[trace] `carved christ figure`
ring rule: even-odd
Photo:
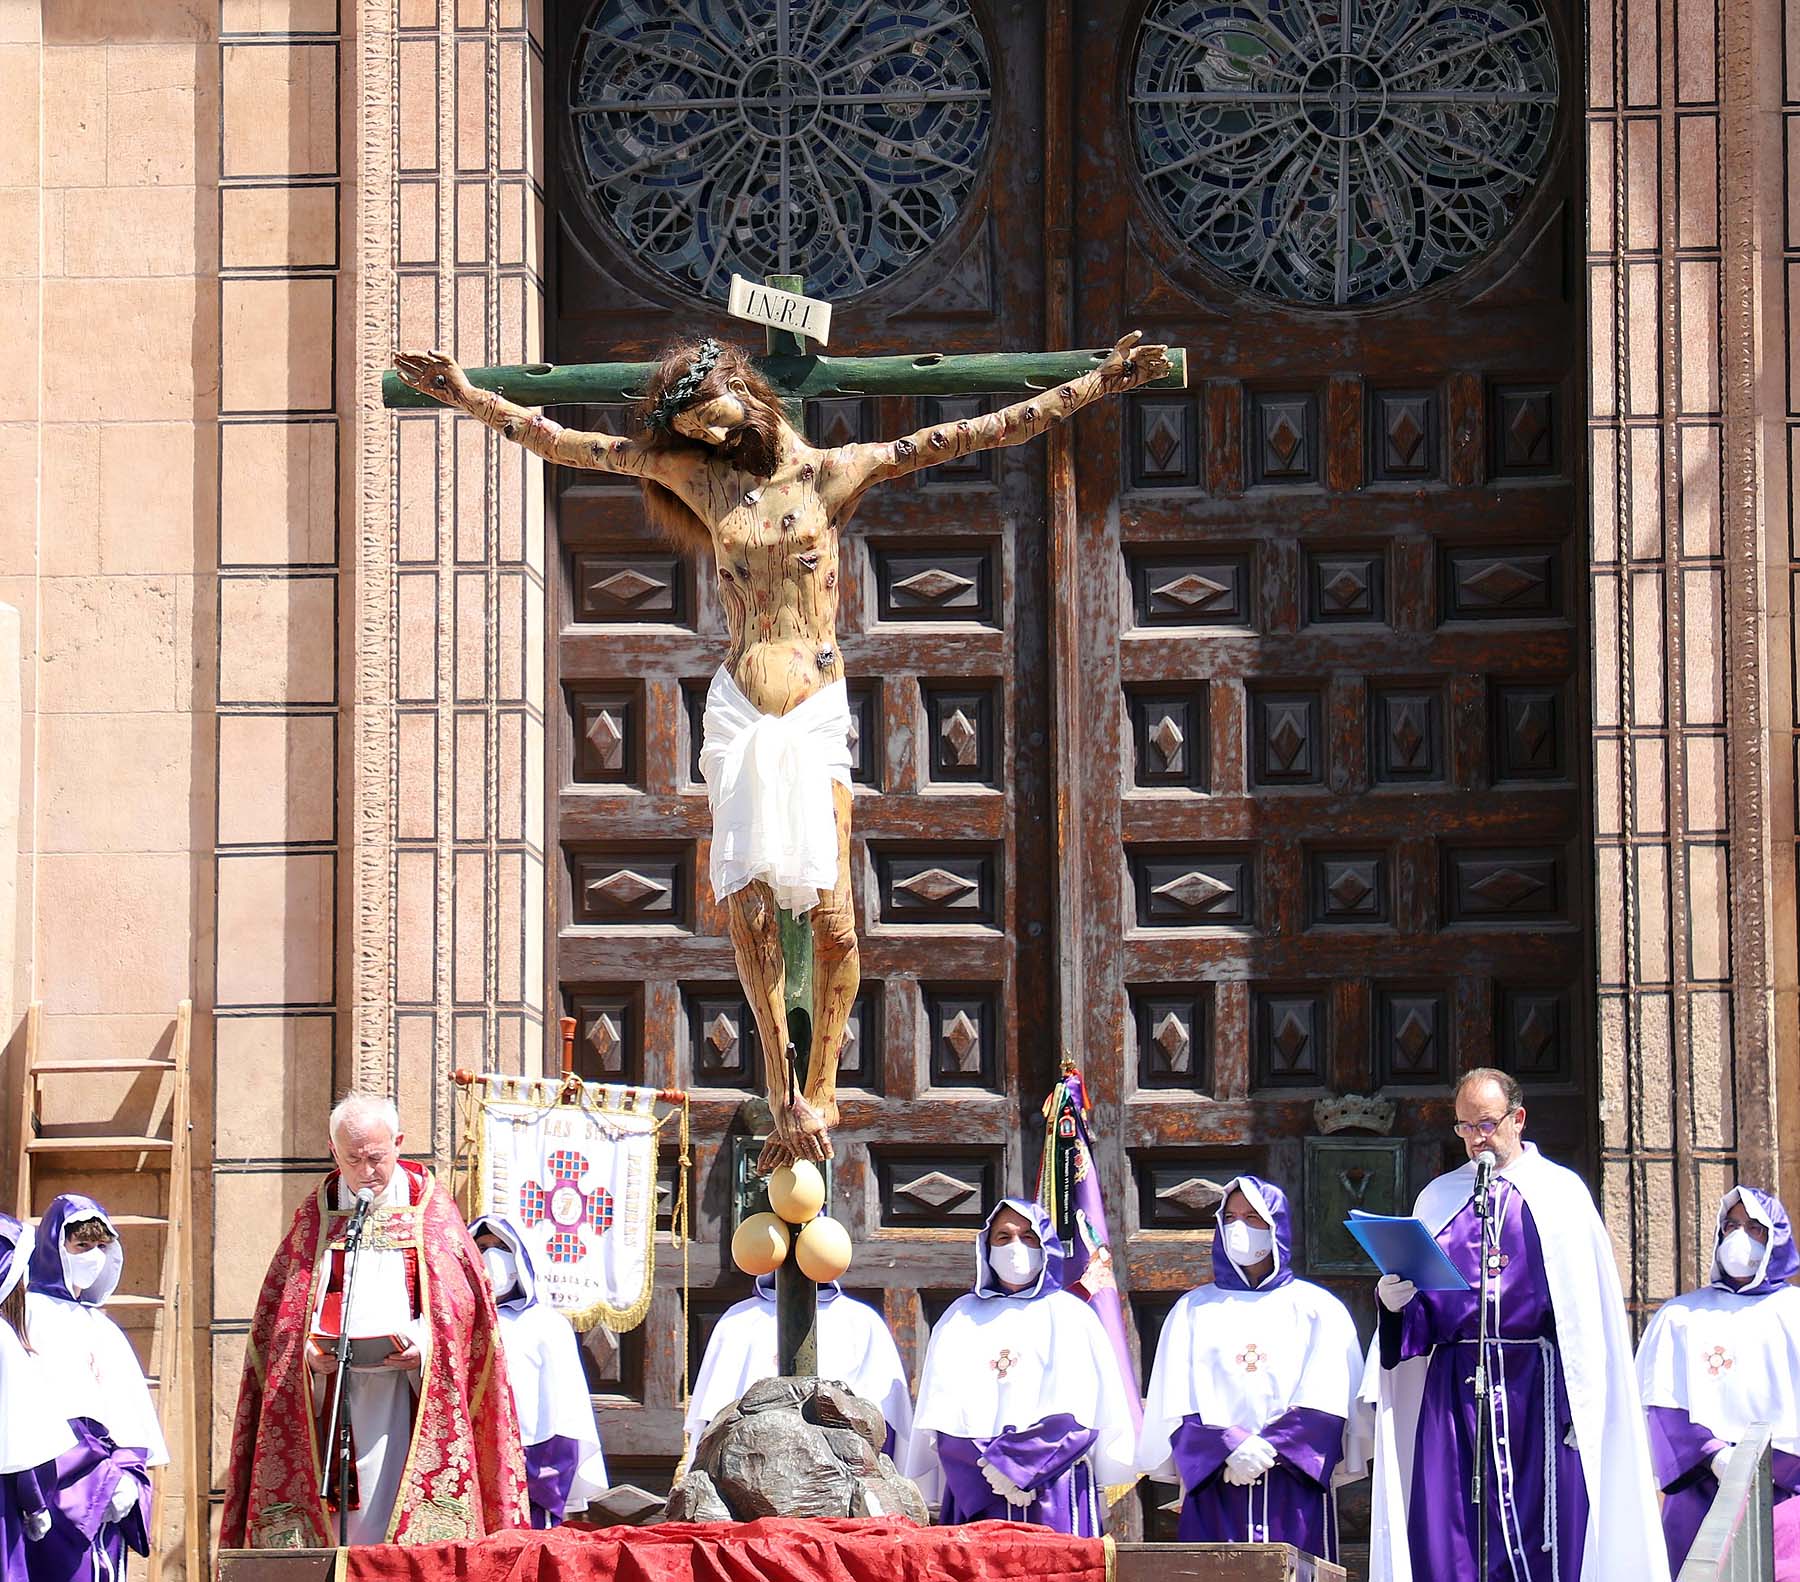
[[[635,476],[651,522],[683,552],[712,552],[729,633],[729,651],[708,690],[701,764],[713,810],[712,881],[727,914],[737,965],[765,1052],[773,1129],[758,1164],[764,1173],[797,1158],[828,1158],[839,1050],[860,979],[849,865],[851,807],[848,700],[835,625],[840,595],[840,534],[872,485],[978,451],[1025,442],[1103,396],[1128,390],[1168,373],[1166,347],[1146,345],[1131,331],[1094,371],[993,413],[928,427],[892,441],[816,450],[784,420],[779,396],[741,349],[709,339],[667,351],[645,393],[642,436],[629,438],[571,430],[470,383],[455,361],[441,352],[399,355],[395,367],[410,386],[479,420],[552,463]],[[778,905],[811,917],[814,943],[814,1038],[809,1073],[796,1073],[786,1028]]]

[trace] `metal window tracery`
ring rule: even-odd
[[[1556,45],[1539,0],[1152,0],[1135,42],[1127,96],[1138,169],[1163,216],[1188,248],[1241,284],[1273,297],[1323,306],[1367,305],[1413,292],[1483,256],[1508,231],[1550,157],[1560,89]]]
[[[951,227],[981,173],[991,128],[991,70],[985,41],[965,0],[600,0],[575,49],[569,104],[577,156],[593,211],[631,254],[690,294],[723,299],[732,274],[803,273],[808,292],[840,299],[871,289],[926,253]]]

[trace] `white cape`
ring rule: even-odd
[[[1754,1422],[1770,1425],[1774,1450],[1800,1456],[1800,1289],[1790,1285],[1752,1297],[1707,1286],[1664,1302],[1650,1321],[1639,1349],[1637,1365],[1644,1406],[1679,1408],[1718,1437],[1736,1444]]]
[[[783,716],[764,715],[748,698],[723,666],[712,678],[706,701],[700,766],[712,810],[711,882],[719,902],[758,879],[770,885],[778,905],[799,917],[817,905],[819,891],[832,892],[838,877],[838,848],[833,781],[850,785],[849,713],[846,683],[841,679],[813,694]]]
[[[855,1394],[880,1408],[894,1436],[894,1461],[903,1467],[913,1422],[911,1392],[897,1347],[883,1317],[870,1306],[827,1286],[821,1288],[817,1327],[818,1377],[847,1383]],[[741,1396],[753,1384],[776,1376],[778,1369],[776,1312],[773,1297],[759,1294],[734,1304],[719,1318],[712,1331],[690,1395],[684,1427],[692,1446],[717,1414]]]
[[[62,1393],[44,1368],[40,1358],[26,1351],[11,1324],[0,1318],[0,1476],[30,1469],[52,1460],[75,1447],[76,1441],[70,1427]]]
[[[144,1449],[148,1466],[164,1465],[170,1458],[145,1375],[128,1338],[99,1307],[30,1291],[27,1295],[27,1328],[42,1371],[54,1392],[60,1417],[86,1416],[100,1423],[116,1445]]]
[[[1669,1582],[1670,1575],[1614,1249],[1585,1184],[1574,1172],[1548,1161],[1529,1142],[1502,1174],[1520,1191],[1538,1227],[1557,1330],[1557,1342],[1590,1507],[1581,1568],[1583,1582]],[[1429,1356],[1410,1359],[1391,1371],[1380,1368],[1377,1343],[1371,1347],[1363,1392],[1377,1410],[1369,1575],[1392,1582],[1413,1582],[1406,1517],[1416,1424]],[[1471,1161],[1427,1185],[1413,1211],[1435,1234],[1448,1224],[1472,1197],[1476,1166]]]
[[[1033,1298],[968,1294],[954,1302],[932,1330],[926,1353],[911,1445],[903,1470],[918,1483],[929,1504],[942,1498],[942,1473],[935,1442],[938,1432],[962,1438],[988,1438],[1006,1430],[1025,1428],[1055,1414],[1066,1413],[1099,1435],[1088,1456],[1097,1484],[1103,1488],[1131,1482],[1137,1432],[1114,1351],[1100,1320],[1083,1300],[1065,1291],[1053,1290]]]
[[[499,1307],[501,1339],[529,1467],[532,1447],[554,1437],[569,1440],[578,1445],[581,1455],[572,1478],[564,1513],[568,1517],[584,1511],[592,1499],[608,1489],[608,1477],[575,1331],[564,1316],[540,1300],[524,1306]]]
[[[1159,1338],[1137,1451],[1137,1469],[1145,1476],[1175,1481],[1171,1437],[1185,1416],[1197,1414],[1210,1424],[1256,1432],[1294,1408],[1306,1408],[1355,1422],[1364,1360],[1353,1321],[1341,1301],[1321,1287],[1297,1279],[1266,1291],[1229,1290],[1212,1284],[1187,1292],[1170,1312]],[[1351,1442],[1334,1480],[1341,1483],[1363,1475],[1359,1436],[1346,1435]]]

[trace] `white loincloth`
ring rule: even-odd
[[[771,716],[757,709],[722,665],[708,688],[700,765],[713,813],[711,880],[719,902],[758,879],[769,885],[778,905],[800,917],[816,906],[820,891],[830,893],[838,879],[838,843],[832,782],[851,784],[847,687],[841,679],[813,694],[785,715]]]

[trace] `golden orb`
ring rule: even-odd
[[[829,1217],[817,1217],[802,1228],[794,1242],[795,1257],[801,1271],[812,1280],[823,1283],[838,1279],[850,1266],[852,1254],[851,1241],[847,1231],[840,1223]]]
[[[825,1188],[822,1173],[812,1161],[798,1160],[794,1164],[776,1169],[768,1180],[768,1195],[775,1212],[788,1224],[803,1225],[815,1218],[823,1207]]]
[[[773,1213],[763,1212],[746,1217],[732,1238],[731,1250],[733,1261],[741,1271],[754,1277],[774,1272],[787,1256],[789,1245],[788,1227]]]

